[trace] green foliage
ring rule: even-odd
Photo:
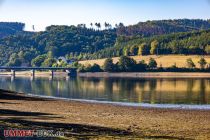
[[[115,29],[111,29],[109,24],[106,23],[106,30],[96,30],[92,28],[88,28],[83,24],[76,26],[50,26],[46,28],[46,31],[36,33],[23,31],[24,27],[24,23],[4,23],[0,22],[0,66],[9,65],[21,65],[26,64],[36,66],[40,66],[46,60],[37,57],[41,55],[47,55],[50,59],[61,57],[59,56],[64,56],[68,59],[84,60],[114,57],[134,55],[139,55],[158,54],[162,55],[169,54],[197,54],[199,55],[210,54],[210,46],[209,48],[210,40],[210,23],[206,20],[196,20],[183,19],[179,20],[165,20],[141,22],[135,25],[129,26],[124,26],[121,22]],[[15,53],[17,57],[10,60],[10,57]],[[94,24],[100,29],[102,25],[99,23]]]
[[[198,62],[200,66],[201,69],[204,69],[205,68],[207,63],[205,59],[202,57]]]
[[[138,46],[135,45],[131,47],[130,50],[130,54],[133,55],[138,55]]]
[[[31,65],[34,67],[40,67],[47,57],[46,55],[40,55],[38,56],[32,60]]]
[[[136,61],[133,59],[125,56],[121,56],[119,60],[118,67],[119,67],[119,71],[128,72],[129,72],[133,71],[136,64]]]
[[[103,68],[104,71],[107,72],[114,72],[115,70],[115,64],[114,64],[112,59],[111,58],[107,58],[104,63]]]
[[[171,34],[171,33],[184,32],[188,32],[200,30],[205,30],[210,28],[210,24],[209,21],[205,20],[195,19],[196,20],[184,19],[178,19],[176,20],[160,20],[143,22],[139,22],[138,24],[130,26],[123,26],[117,29],[117,34],[123,36],[133,36],[144,37],[148,37],[156,35]]]
[[[189,69],[195,68],[195,65],[191,58],[188,58],[186,61],[187,68],[191,68]]]
[[[20,60],[22,59],[16,58],[10,61],[9,62],[7,65],[8,66],[21,66],[22,61]]]
[[[143,61],[139,61],[141,62],[137,63],[134,69],[135,72],[145,72],[147,67],[147,64]]]
[[[151,46],[150,53],[151,55],[158,54],[158,46],[159,44],[157,40],[151,42]]]
[[[24,23],[12,22],[0,22],[0,38],[7,37],[11,35],[12,35],[23,32],[23,30],[25,26],[25,25]]]
[[[124,48],[123,50],[123,54],[124,56],[128,56],[129,55],[129,51],[128,48]]]
[[[210,45],[207,45],[205,48],[205,50],[206,54],[210,54]]]
[[[148,64],[149,68],[153,69],[157,68],[157,61],[156,63],[155,59],[151,58],[150,57],[149,62]]]
[[[93,64],[92,66],[90,65],[85,66],[83,65],[80,67],[79,67],[78,71],[81,72],[102,72],[103,71],[98,64]]]
[[[98,64],[92,64],[94,65],[90,67],[90,71],[93,72],[102,72],[102,70]]]
[[[52,58],[48,58],[46,59],[45,59],[43,63],[40,65],[43,67],[52,67],[54,63],[55,65],[56,61],[56,60]]]
[[[142,43],[139,47],[138,51],[138,55],[148,55],[149,53],[149,47],[146,43]]]

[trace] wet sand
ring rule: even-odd
[[[127,138],[138,139],[163,139],[178,140],[187,139],[206,140],[210,139],[210,111],[200,110],[187,110],[165,109],[160,109],[136,107],[116,106],[118,105],[104,104],[90,103],[75,101],[67,101],[51,99],[41,99],[43,98],[25,96],[22,94],[16,94],[6,91],[0,91],[0,127],[1,133],[3,129],[14,128],[19,128],[38,129],[42,128],[59,130],[65,132],[65,136],[69,138],[100,139],[113,139],[117,138],[122,139],[122,138],[129,139]],[[3,134],[0,134],[1,139]]]

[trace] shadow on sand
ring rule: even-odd
[[[101,139],[99,138],[108,139],[141,139],[141,140],[145,139],[150,140],[154,139],[161,140],[190,140],[192,139],[187,139],[175,137],[167,136],[146,136],[143,134],[137,134],[129,130],[123,130],[97,126],[80,124],[66,123],[60,123],[52,122],[53,120],[54,122],[56,118],[62,119],[64,117],[53,114],[44,113],[36,112],[28,112],[13,110],[5,109],[1,109],[0,107],[0,139],[5,139],[3,135],[3,131],[9,129],[20,129],[41,130],[45,129],[46,130],[51,130],[63,132],[65,136],[69,139]],[[52,99],[47,99],[35,98],[27,97],[17,93],[17,94],[11,92],[0,90],[0,104],[10,104],[12,103],[8,103],[4,100],[14,100],[41,101],[49,101]],[[6,139],[17,140],[29,140],[34,139],[43,140],[56,139],[54,138],[14,138],[8,138]]]

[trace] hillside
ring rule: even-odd
[[[180,19],[176,20],[159,20],[155,21],[139,22],[138,24],[129,26],[120,26],[117,31],[117,35],[130,36],[147,37],[155,35],[160,35],[173,33],[182,32],[187,32],[194,31],[205,30],[210,28],[210,20],[203,20],[197,19],[193,20],[187,19]]]
[[[101,50],[93,54],[89,55],[89,58],[93,59],[97,59],[111,57],[118,57],[122,55],[130,56],[141,55],[155,55],[153,54],[163,55],[178,54],[193,55],[197,54],[198,55],[206,55],[210,54],[210,30],[204,30],[202,31],[184,32],[162,35],[155,36],[142,38],[136,37],[130,38],[128,39],[124,37],[118,37],[115,47],[111,48],[107,48],[103,50]]]
[[[12,22],[0,22],[0,38],[7,37],[11,35],[14,35],[18,33],[23,32],[25,25],[24,23]]]
[[[191,55],[187,56],[183,55],[162,55],[158,56],[154,55],[150,55],[146,56],[131,56],[131,58],[132,58],[138,62],[144,60],[147,64],[150,58],[154,58],[157,62],[159,68],[160,66],[160,65],[165,68],[170,67],[175,64],[176,64],[176,66],[180,68],[185,67],[186,67],[186,60],[190,57],[195,64],[198,69],[199,67],[198,62],[201,57],[202,56],[196,55]],[[97,60],[93,60],[79,61],[80,64],[86,65],[91,64],[89,65],[97,64],[101,66],[103,66],[105,59],[99,59]],[[204,56],[204,57],[209,65],[210,63],[210,56]],[[117,63],[119,59],[119,57],[114,57],[113,60],[114,63]]]
[[[48,26],[45,31],[34,33],[23,31],[24,25],[23,23],[8,23],[0,22],[0,65],[3,66],[7,65],[10,66],[20,66],[24,64],[35,66],[52,66],[55,62],[55,58],[62,56],[66,57],[68,59],[85,60],[92,59],[97,59],[111,57],[118,57],[123,55],[134,56],[141,52],[139,48],[143,45],[145,50],[139,55],[150,55],[151,53],[152,44],[155,40],[155,47],[152,54],[166,55],[173,54],[202,55],[210,53],[210,29],[209,31],[210,25],[209,20],[194,20],[182,19],[178,20],[169,20],[153,21],[141,22],[135,25],[125,27],[122,23],[113,28],[106,28],[105,30],[101,30],[93,28],[87,28],[85,24],[80,24],[77,26]]]
[[[67,57],[78,57],[82,53],[92,53],[105,48],[111,47],[115,44],[116,36],[114,30],[106,30],[100,31],[81,27],[69,26],[51,26],[47,27],[46,31],[31,34],[27,32],[24,32],[20,34],[17,34],[0,39],[0,65],[13,65],[11,66],[21,65],[21,63],[27,63],[31,64],[31,60],[35,58],[40,55],[45,55],[50,53],[52,57],[66,56]]]

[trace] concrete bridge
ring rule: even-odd
[[[15,72],[19,70],[30,70],[31,72],[31,76],[35,77],[35,71],[38,70],[36,71],[43,70],[47,70],[51,71],[51,75],[52,77],[54,76],[54,72],[58,70],[62,70],[67,72],[69,74],[67,75],[72,77],[77,75],[77,71],[76,70],[78,69],[74,68],[70,68],[56,67],[0,67],[0,70],[4,70],[11,71],[11,74],[14,78],[15,76]]]

